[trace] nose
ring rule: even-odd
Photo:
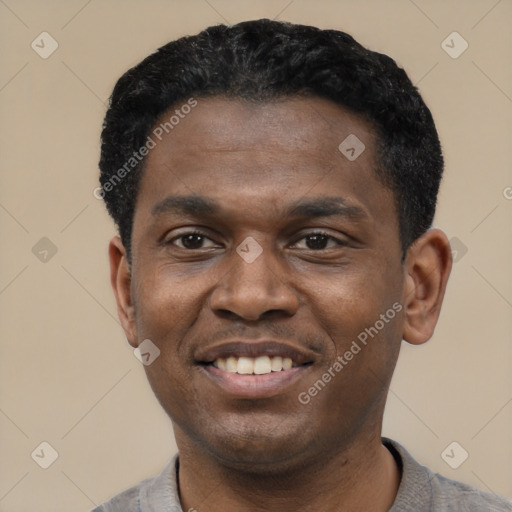
[[[265,249],[258,258],[249,263],[240,257],[238,253],[233,253],[231,269],[222,278],[212,292],[210,299],[210,307],[215,312],[229,313],[248,321],[255,321],[266,315],[279,312],[285,316],[292,316],[297,312],[299,305],[299,300],[295,292],[286,284],[285,271],[274,256],[270,254],[270,249]]]

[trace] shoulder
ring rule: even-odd
[[[94,508],[89,512],[140,512],[140,501],[139,497],[141,488],[145,486],[147,480],[144,481],[116,495],[106,502]]]
[[[131,487],[116,495],[106,502],[94,508],[89,512],[146,512],[158,510],[160,512],[182,512],[177,489],[176,470],[178,462],[178,458],[176,454],[157,476],[144,480],[135,486]]]
[[[475,510],[493,512],[512,512],[512,500],[484,491],[464,483],[452,480],[436,473],[432,473],[431,485],[435,502],[439,507],[444,506],[443,510],[452,511],[465,511],[469,512]]]
[[[404,447],[394,441],[383,438],[384,445],[391,451],[402,470],[402,478],[396,499],[390,512],[399,512],[413,510],[417,511],[456,512],[472,512],[476,510],[484,512],[512,512],[512,500],[507,499],[481,490],[467,484],[450,479],[432,471],[428,468],[419,464],[408,452]]]

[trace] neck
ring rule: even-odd
[[[237,512],[241,510],[249,512],[294,512],[298,509],[305,512],[337,512],[341,510],[386,512],[391,508],[399,486],[400,473],[392,454],[382,445],[379,435],[372,438],[358,439],[343,449],[309,461],[305,460],[282,471],[243,471],[213,457],[190,442],[178,442],[180,453],[179,481],[180,497],[183,510],[207,510],[211,512]],[[176,435],[177,441],[183,437]]]

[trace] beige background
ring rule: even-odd
[[[230,1],[226,0],[72,1],[0,0],[0,138],[1,142],[0,209],[0,328],[0,512],[83,512],[122,489],[158,471],[175,449],[169,423],[147,385],[142,367],[123,338],[108,280],[107,242],[115,230],[102,205],[91,193],[97,185],[98,140],[106,101],[118,76],[165,42],[213,24],[268,17],[345,30],[370,48],[390,54],[406,69],[432,108],[444,147],[447,165],[436,223],[468,250],[454,266],[442,318],[432,341],[421,348],[404,345],[386,411],[384,433],[402,442],[419,460],[445,475],[503,495],[512,496],[512,192],[512,86],[512,1],[370,0],[361,1],[297,0]],[[450,57],[440,45],[453,30],[459,32],[470,46],[457,60]],[[42,469],[30,456],[43,440],[51,444],[60,456],[48,469]],[[470,454],[458,469],[451,469],[440,455],[455,440]],[[42,31],[48,31],[60,47],[44,60],[30,46]],[[58,250],[54,256],[35,253],[31,250],[42,237],[49,238]]]

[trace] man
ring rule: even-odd
[[[402,340],[419,345],[433,336],[451,267],[450,244],[442,231],[431,228],[443,166],[441,150],[432,116],[406,74],[388,57],[365,49],[343,32],[263,20],[217,27],[167,44],[124,75],[115,86],[102,132],[101,193],[120,233],[110,242],[111,279],[125,335],[143,362],[151,387],[172,421],[179,453],[160,474],[122,493],[95,511],[248,511],[407,511],[512,510],[509,501],[440,476],[419,465],[397,442],[381,438],[382,419],[388,389]]]

